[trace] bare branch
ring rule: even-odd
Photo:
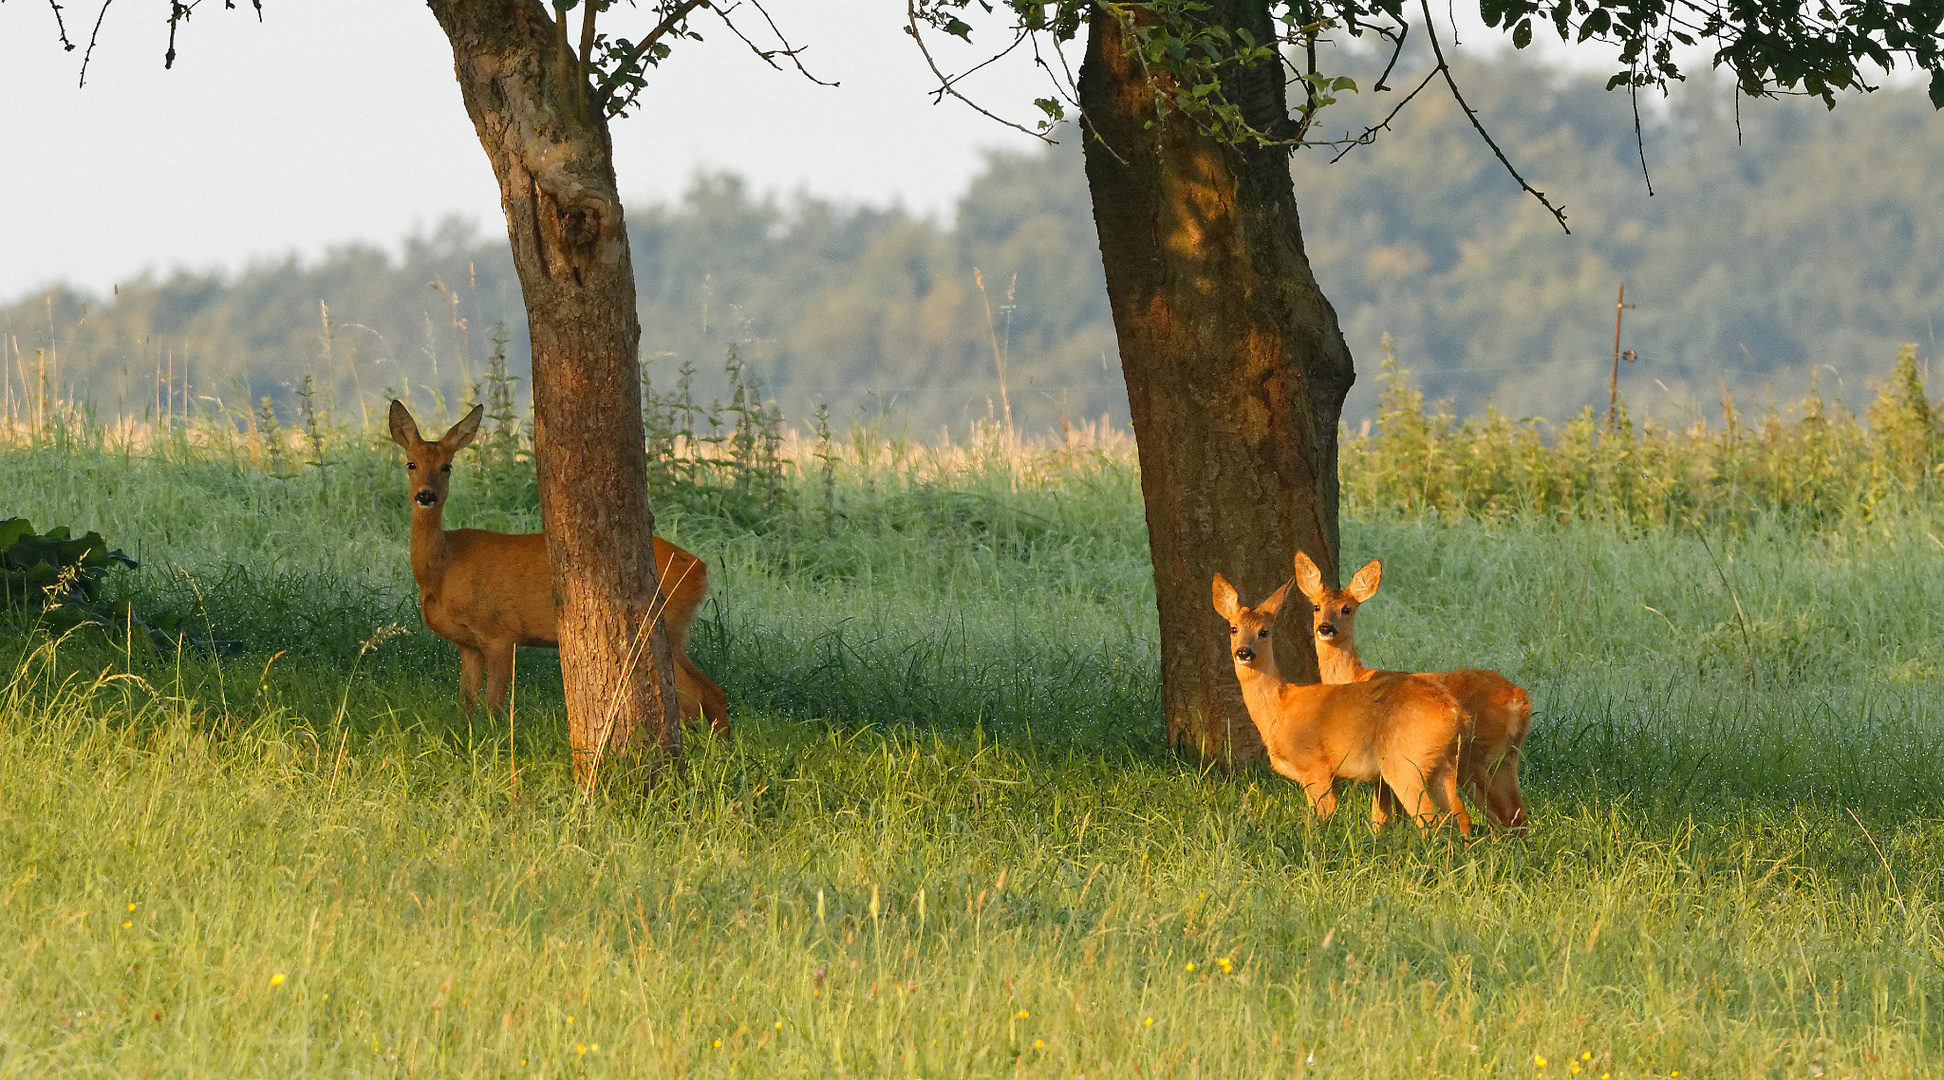
[[[1381,130],[1390,130],[1391,121],[1439,74],[1438,69],[1434,67],[1416,87],[1398,103],[1382,121],[1375,125],[1368,127],[1364,133],[1348,142],[1338,154],[1330,160],[1332,164],[1338,162],[1353,149],[1360,145],[1366,145],[1374,141],[1375,135]]]
[[[1400,19],[1400,30],[1393,36],[1388,28],[1378,27],[1373,29],[1382,36],[1389,36],[1394,40],[1395,46],[1393,54],[1382,73],[1372,88],[1373,93],[1384,91],[1390,89],[1386,83],[1400,56],[1409,32],[1409,23]]]
[[[104,0],[91,35],[88,46],[85,52],[79,75],[79,87],[85,87],[86,72],[107,10],[114,0]]]
[[[954,83],[964,80],[977,72],[1009,55],[1029,38],[1030,34],[1022,29],[1015,33],[1014,41],[1004,49],[989,56],[981,62],[951,78],[949,82]],[[929,92],[937,104],[946,91],[941,88]]]
[[[835,88],[839,83],[822,81],[807,70],[801,60],[802,48],[792,46],[760,0],[744,0],[752,5],[763,18],[782,48],[766,50],[756,44],[736,26],[730,16],[740,3],[727,8],[715,9],[725,25],[761,59],[777,70],[782,70],[773,58],[780,56],[788,59],[803,77],[818,85]]]
[[[940,84],[933,96],[948,95],[960,101],[991,120],[1049,143],[1055,142],[1047,133],[1031,131],[1022,125],[998,116],[959,92],[953,85],[954,79],[944,74],[930,53],[919,30],[915,0],[907,0],[908,20],[906,30],[916,44],[929,68]]]
[[[57,33],[65,51],[73,51],[76,47],[68,38],[65,29],[62,13],[63,9],[58,0],[49,0],[57,25]]]
[[[1531,194],[1552,213],[1565,232],[1570,233],[1563,210],[1555,205],[1541,192],[1529,184],[1513,165],[1483,125],[1476,112],[1462,96],[1442,50],[1428,4],[1430,0],[1419,0],[1427,25],[1427,31],[1437,63],[1436,71],[1442,73],[1447,86],[1473,126],[1512,176],[1524,190]]]
[[[165,70],[171,69],[176,56],[175,39],[178,23],[189,18],[193,4],[183,2],[183,0],[170,0],[169,35],[168,46],[165,55]]]
[[[1653,196],[1654,192],[1644,152],[1644,142],[1638,105],[1638,78],[1630,78],[1629,83],[1637,147],[1649,196]]]

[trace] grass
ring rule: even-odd
[[[1363,828],[1360,793],[1334,821],[1313,822],[1290,784],[1268,773],[1208,774],[1160,752],[1152,596],[1134,471],[1112,447],[1056,459],[903,451],[840,471],[838,518],[823,519],[815,475],[798,480],[803,509],[753,522],[669,505],[661,528],[711,562],[714,587],[695,650],[736,704],[733,739],[693,738],[685,768],[643,800],[587,799],[570,785],[558,686],[546,652],[523,652],[514,732],[458,712],[452,649],[417,625],[396,465],[385,447],[344,439],[326,468],[283,479],[187,444],[140,454],[85,441],[0,451],[14,514],[101,531],[145,562],[124,584],[138,604],[187,606],[248,654],[145,662],[104,641],[15,633],[0,641],[0,937],[21,945],[0,952],[0,1075],[1180,1077],[1918,1077],[1944,1049],[1940,716],[1944,514],[1919,501],[1809,529],[1761,514],[1711,529],[1367,511],[1345,525],[1345,560],[1385,559],[1385,588],[1358,619],[1366,661],[1391,667],[1496,666],[1530,689],[1539,710],[1524,774],[1536,824],[1529,836],[1465,843]],[[534,528],[522,500],[469,473],[455,481],[454,524]]]

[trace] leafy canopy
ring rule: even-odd
[[[1508,32],[1516,48],[1530,46],[1536,26],[1549,25],[1564,43],[1599,41],[1618,47],[1620,68],[1608,79],[1608,88],[1666,87],[1686,77],[1677,49],[1712,46],[1711,64],[1733,72],[1739,91],[1750,96],[1801,94],[1818,97],[1833,108],[1838,90],[1873,91],[1869,73],[1906,67],[1929,72],[1932,105],[1944,110],[1943,0],[1514,0],[1478,0],[1486,25]],[[1382,90],[1416,22],[1428,35],[1437,64],[1418,89],[1441,71],[1450,79],[1427,0],[1257,0],[1099,0],[1100,10],[1126,25],[1131,47],[1155,78],[1157,107],[1191,116],[1203,132],[1230,142],[1303,144],[1316,113],[1356,84],[1316,69],[1317,44],[1337,34],[1374,35],[1392,44],[1391,62],[1374,88]],[[1059,48],[1074,39],[1094,0],[909,0],[910,30],[917,37],[922,25],[971,41],[973,7],[1010,18],[1014,49],[1029,41],[1049,71],[1056,70],[1040,50],[1057,55],[1061,74],[1072,72]],[[1244,112],[1230,75],[1269,62],[1281,63],[1299,99],[1293,116],[1264,118]],[[1069,73],[1058,96],[1039,99],[1045,131],[1076,99]],[[1376,129],[1338,143],[1366,142]]]

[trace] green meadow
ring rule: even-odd
[[[1385,560],[1384,587],[1357,622],[1366,661],[1391,668],[1496,667],[1529,689],[1536,711],[1522,772],[1534,826],[1516,838],[1369,832],[1360,791],[1332,821],[1313,821],[1294,786],[1264,770],[1204,771],[1162,747],[1152,586],[1132,447],[1106,436],[1027,446],[988,433],[956,447],[916,445],[873,430],[786,446],[764,484],[689,482],[657,505],[659,530],[712,565],[692,653],[731,694],[734,735],[690,734],[684,764],[641,798],[583,794],[571,784],[556,663],[546,651],[522,651],[511,724],[460,712],[456,651],[419,625],[396,450],[375,434],[340,429],[277,457],[224,424],[147,435],[58,422],[0,445],[5,515],[99,532],[142,563],[109,584],[139,611],[184,611],[192,639],[238,641],[237,649],[137,650],[115,633],[50,634],[18,614],[0,632],[0,941],[0,1076],[1588,1077],[1914,1077],[1935,1075],[1944,1039],[1944,616],[1944,503],[1931,487],[1936,439],[1913,449],[1791,412],[1774,429],[1584,432],[1507,426],[1460,426],[1394,396],[1383,432],[1346,442],[1344,561]],[[459,468],[448,525],[537,529],[530,468],[511,452]],[[1828,490],[1790,496],[1786,477],[1814,474]]]

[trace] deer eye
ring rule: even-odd
[[[448,473],[451,471],[451,467],[450,463],[445,465],[442,465],[440,471],[443,473]]]
[[[1266,638],[1269,636],[1269,632],[1266,628],[1258,631],[1258,638]]]
[[[1313,604],[1313,612],[1321,612],[1321,606],[1317,604]]]
[[[415,462],[408,462],[407,466],[409,471],[415,471],[418,467]]]
[[[1230,630],[1231,635],[1238,633],[1238,627],[1231,625]]]
[[[1340,614],[1348,616],[1347,615],[1351,614],[1351,607],[1346,606],[1341,609]]]

